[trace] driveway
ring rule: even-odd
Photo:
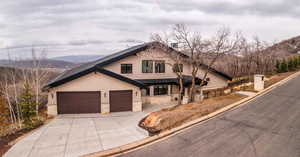
[[[3,156],[6,157],[74,157],[86,154],[104,150],[122,145],[136,141],[146,137],[147,133],[137,127],[138,122],[147,114],[143,112],[121,112],[119,113],[114,113],[107,115],[94,114],[80,115],[63,115],[59,116],[46,125],[36,131],[18,142]]]
[[[242,106],[199,124],[192,127],[180,133],[150,145],[121,156],[128,157],[152,157],[156,156],[173,157],[261,157],[300,157],[300,75],[286,83],[266,94]]]

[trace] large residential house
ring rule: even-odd
[[[97,60],[93,62],[87,63],[64,72],[46,85],[44,89],[48,91],[48,114],[52,115],[63,114],[94,113],[104,113],[126,111],[142,111],[143,106],[151,104],[163,104],[176,103],[179,95],[179,88],[177,76],[174,72],[172,66],[175,62],[168,53],[178,53],[184,56],[184,54],[168,46],[164,45],[173,51],[167,51],[161,48],[161,43],[155,42],[151,42],[129,48]],[[204,89],[210,89],[226,87],[231,77],[212,69],[208,73],[208,78],[205,83]],[[176,69],[182,71],[183,75],[183,80],[185,89],[183,95],[184,101],[188,96],[188,89],[191,84],[191,65],[182,62]],[[199,78],[203,75],[205,70],[201,69],[198,74],[199,76],[195,85],[199,85],[201,81]]]

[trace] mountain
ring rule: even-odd
[[[103,57],[105,56],[101,55],[70,55],[68,56],[64,56],[51,58],[51,59],[56,60],[64,61],[68,62],[77,63],[82,63],[94,61]]]
[[[275,51],[276,53],[282,55],[280,56],[290,55],[299,54],[300,52],[300,36],[296,36],[298,37],[289,38],[291,39],[284,40],[280,42],[275,44],[268,48],[269,49],[273,50],[273,52]]]
[[[78,64],[73,63],[64,61],[48,59],[42,59],[44,60],[40,60],[40,67],[43,68],[51,68],[64,69],[68,69],[77,66]],[[13,62],[6,60],[0,60],[0,66],[6,67],[10,67],[14,66],[18,67],[29,68],[34,67],[34,64],[33,60],[27,60],[13,61]]]

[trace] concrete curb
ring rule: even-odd
[[[236,108],[237,107],[247,103],[253,100],[258,97],[262,96],[270,91],[275,88],[281,85],[294,78],[300,74],[300,71],[299,71],[280,81],[259,92],[254,95],[241,100],[225,107],[214,112],[204,116],[197,119],[184,124],[180,126],[163,132],[157,135],[152,136],[129,144],[123,145],[118,147],[103,151],[90,154],[84,155],[84,157],[101,157],[114,156],[130,152],[135,150],[146,146],[149,144],[151,144],[172,136],[182,132],[185,130],[190,128],[195,125],[210,119],[221,114],[225,112]]]

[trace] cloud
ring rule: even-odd
[[[296,0],[274,0],[270,1],[256,0],[249,1],[245,0],[191,0],[187,1],[177,0],[124,0],[120,1],[102,0],[42,0],[16,0],[12,1],[2,1],[0,7],[0,49],[0,58],[3,58],[4,51],[8,47],[17,54],[21,54],[34,45],[40,47],[47,47],[49,57],[73,54],[100,54],[105,55],[127,47],[128,45],[132,45],[148,41],[151,33],[164,31],[174,24],[179,23],[185,23],[204,35],[211,35],[215,33],[218,28],[224,25],[230,27],[234,30],[240,30],[249,36],[257,35],[266,40],[271,41],[277,39],[281,40],[287,38],[300,34],[298,17],[300,16],[300,1]]]

